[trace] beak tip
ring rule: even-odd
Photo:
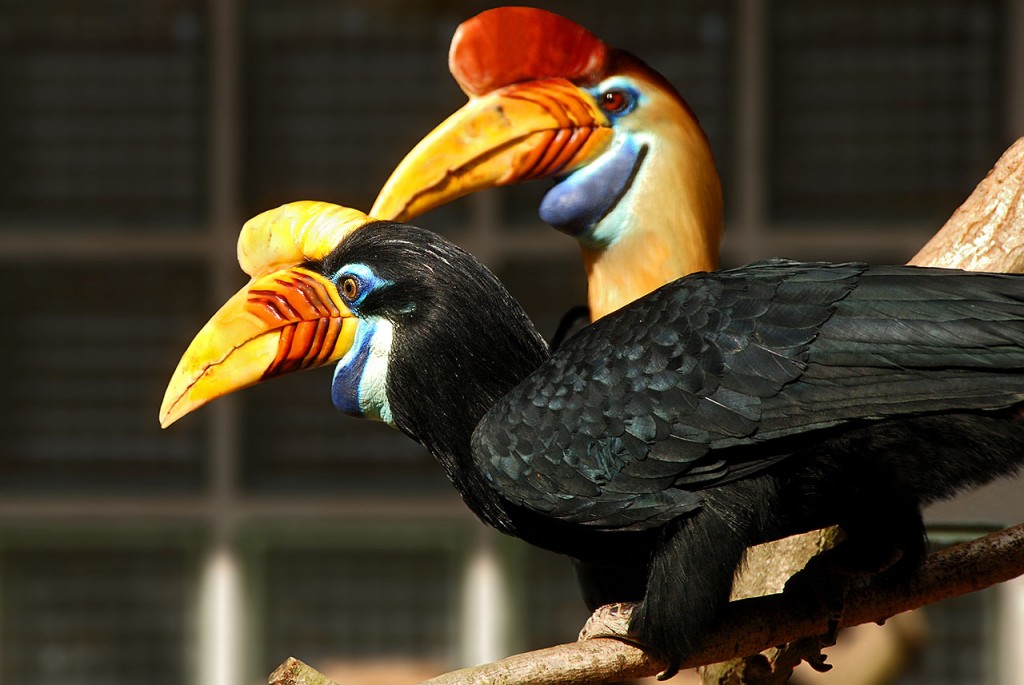
[[[161,405],[158,416],[161,429],[165,429],[205,402],[201,402],[198,404],[181,401],[186,398],[184,393],[171,392],[175,385],[172,378],[172,382],[167,391]]]
[[[172,411],[173,407],[169,406],[165,405],[161,407],[158,417],[161,429],[165,429],[178,420],[181,416]]]

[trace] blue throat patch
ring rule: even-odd
[[[332,401],[336,407],[347,414],[357,417],[362,417],[363,413],[359,401],[359,388],[365,368],[370,356],[371,343],[374,331],[374,327],[365,321],[361,321],[356,333],[356,338],[352,348],[337,364],[332,384]]]
[[[646,154],[647,146],[639,146],[630,138],[626,138],[618,147],[595,162],[571,174],[547,193],[540,204],[539,215],[543,221],[569,234],[576,236],[595,226],[607,216],[630,188]]]

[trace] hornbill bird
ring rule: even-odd
[[[394,170],[369,213],[376,218],[404,221],[461,196],[488,187],[553,176],[558,181],[539,205],[541,219],[577,238],[588,278],[588,303],[594,320],[683,275],[717,268],[723,228],[722,188],[707,138],[689,106],[665,78],[631,54],[609,47],[578,24],[545,10],[525,7],[502,7],[483,12],[459,25],[451,44],[448,66],[470,101],[424,138]]]
[[[423,444],[436,457],[472,512],[502,532],[587,562],[591,573],[581,579],[592,604],[638,601],[629,626],[633,638],[672,664],[692,653],[726,601],[745,547],[800,531],[839,523],[867,567],[912,570],[925,553],[920,506],[1014,471],[1024,458],[1024,432],[1018,407],[1024,399],[1024,277],[920,268],[775,261],[681,278],[584,328],[553,355],[522,310],[492,274],[467,253],[423,229],[374,219],[335,205],[305,202],[270,210],[245,224],[239,242],[239,261],[253,279],[212,317],[187,349],[170,382],[159,417],[164,427],[217,396],[286,373],[336,362],[331,389],[334,404],[348,414],[382,420]]]

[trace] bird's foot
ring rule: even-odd
[[[825,612],[827,619],[826,629],[824,633],[810,640],[817,644],[817,654],[820,658],[819,664],[822,670],[827,670],[831,667],[824,663],[824,656],[819,653],[821,649],[835,644],[844,610],[846,597],[856,578],[863,576],[864,572],[852,569],[844,564],[836,564],[830,553],[839,550],[834,548],[811,559],[802,570],[793,575],[785,584],[785,592],[802,593],[815,605]],[[804,659],[814,668],[816,663],[810,658]]]
[[[776,649],[775,653],[772,659],[772,670],[776,677],[785,679],[777,682],[787,682],[793,671],[802,661],[807,663],[809,667],[818,672],[826,672],[832,669],[832,664],[826,663],[827,657],[822,651],[825,647],[835,645],[834,641],[829,641],[827,637],[819,636],[794,641]]]
[[[588,618],[578,637],[579,641],[600,638],[613,638],[643,648],[643,644],[634,638],[629,632],[630,617],[637,604],[628,602],[620,602],[601,606]],[[669,665],[656,677],[660,681],[667,680],[679,672],[678,661]]]
[[[826,630],[821,635],[802,641],[796,647],[799,654],[808,653],[802,658],[815,670],[825,671],[831,669],[820,649],[836,644],[848,592],[869,576],[886,573],[898,578],[902,574],[917,567],[924,552],[924,545],[899,544],[894,539],[878,540],[861,535],[848,537],[835,546],[810,559],[803,569],[792,576],[786,583],[785,591],[802,594],[827,616]],[[908,535],[907,541],[915,540]]]
[[[602,637],[608,637],[636,644],[636,640],[628,634],[629,624],[635,604],[621,602],[604,605],[595,610],[585,623],[578,636],[578,640],[587,640]]]

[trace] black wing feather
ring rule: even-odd
[[[1021,372],[1024,362],[1024,280],[1012,277],[904,267],[870,267],[860,264],[829,265],[771,261],[731,271],[691,276],[669,285],[580,332],[536,372],[498,402],[479,425],[473,439],[474,457],[494,486],[511,502],[555,517],[605,529],[642,529],[659,525],[701,506],[700,490],[757,472],[786,456],[784,445],[773,441],[855,420],[956,409],[1002,408],[1024,400]]]

